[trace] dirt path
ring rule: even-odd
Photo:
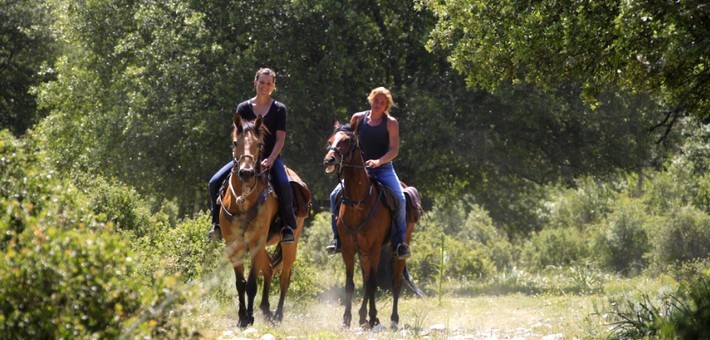
[[[381,325],[372,330],[363,330],[355,325],[346,330],[341,327],[343,307],[335,303],[304,303],[292,302],[287,305],[285,320],[277,325],[269,325],[257,311],[255,325],[242,331],[237,326],[236,308],[208,317],[213,321],[203,327],[201,332],[207,339],[258,339],[309,338],[346,339],[395,339],[421,337],[439,339],[547,339],[594,338],[603,337],[603,331],[608,328],[602,317],[595,315],[593,306],[596,296],[530,296],[515,294],[516,295],[445,298],[440,302],[435,298],[419,298],[405,297],[400,303],[400,321],[399,330],[395,332],[388,330],[391,302],[378,299],[378,309]]]

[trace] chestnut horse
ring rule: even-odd
[[[225,252],[233,266],[236,278],[236,285],[239,297],[239,326],[243,328],[254,323],[253,309],[254,301],[257,290],[257,275],[263,275],[264,284],[260,308],[268,320],[282,321],[283,315],[283,305],[290,282],[292,268],[296,258],[298,240],[303,229],[303,225],[306,215],[296,214],[297,225],[294,229],[295,242],[283,245],[279,243],[281,237],[279,232],[270,233],[270,228],[278,214],[279,205],[268,178],[268,170],[260,171],[260,154],[262,142],[266,129],[260,116],[253,122],[243,121],[239,114],[235,114],[232,149],[234,163],[231,174],[228,180],[229,186],[221,198],[220,223],[222,227],[222,234],[226,244]],[[269,293],[272,276],[276,275],[280,266],[280,296],[277,309],[273,315],[270,310]],[[251,256],[248,281],[244,277],[244,261]],[[265,248],[276,243],[276,249],[271,255]],[[245,300],[245,291],[248,298],[248,306]],[[291,170],[290,175],[297,177]]]
[[[340,181],[342,176],[342,187],[343,202],[338,213],[337,228],[342,247],[342,255],[346,269],[346,297],[343,321],[345,327],[349,327],[352,319],[351,311],[354,288],[353,274],[354,270],[355,254],[358,254],[365,287],[364,297],[359,313],[361,327],[372,328],[379,323],[375,303],[376,279],[382,246],[389,238],[393,215],[384,202],[383,190],[368,176],[356,136],[349,124],[343,125],[336,121],[334,134],[329,138],[327,151],[323,163],[328,174],[337,173]],[[398,301],[402,285],[402,276],[406,262],[393,257],[393,280],[392,285],[393,301],[391,319],[391,329],[397,329],[399,320],[398,309]],[[408,220],[405,240],[409,245],[414,224]],[[368,304],[369,302],[369,322],[367,318]]]

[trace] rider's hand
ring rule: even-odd
[[[261,165],[264,170],[269,170],[273,163],[269,158],[265,158],[267,159],[262,160]]]
[[[372,168],[376,168],[380,166],[381,164],[379,159],[374,159],[372,160],[368,160],[365,162],[365,166]]]

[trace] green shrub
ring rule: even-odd
[[[589,247],[587,243],[585,235],[576,228],[551,228],[541,230],[539,233],[533,234],[532,238],[524,244],[520,257],[522,263],[531,269],[543,269],[548,266],[566,266],[580,262],[586,258],[589,254]]]
[[[544,209],[538,212],[539,217],[545,224],[547,228],[567,228],[574,227],[582,230],[585,226],[596,223],[605,217],[611,210],[610,204],[616,198],[616,192],[605,183],[594,179],[590,177],[586,177],[576,181],[576,188],[562,188],[556,187],[549,190],[548,199],[543,203]]]
[[[446,261],[445,265],[447,276],[456,279],[471,279],[486,278],[495,272],[495,265],[488,256],[486,248],[480,243],[472,241],[467,242],[463,242],[459,240],[447,237],[445,245]]]
[[[681,282],[679,288],[674,292],[655,299],[644,293],[640,301],[628,300],[612,303],[613,309],[612,314],[618,319],[612,324],[611,333],[614,337],[623,338],[654,338],[703,339],[707,338],[710,327],[710,271],[706,271],[689,277]]]
[[[340,255],[333,256],[326,254],[325,248],[333,237],[331,222],[330,212],[322,212],[307,220],[299,242],[298,255],[298,259],[293,273],[294,277],[292,281],[298,281],[296,291],[300,291],[300,294],[311,295],[310,289],[317,294],[335,287],[339,288],[343,286],[345,278],[343,261]],[[313,284],[310,288],[307,286]]]
[[[480,206],[472,202],[469,197],[451,202],[437,201],[434,206],[416,226],[412,238],[413,257],[408,261],[408,267],[414,277],[426,285],[438,287],[444,282],[461,282],[484,279],[493,275],[498,270],[512,266],[515,257],[513,247],[502,232],[494,224],[487,211]]]
[[[210,225],[210,215],[206,213],[195,219],[188,219],[179,223],[174,229],[168,225],[166,220],[154,219],[144,237],[134,239],[134,248],[137,254],[140,264],[137,269],[142,275],[150,277],[154,272],[161,271],[168,275],[179,275],[183,282],[189,282],[203,275],[210,273],[216,268],[224,254],[223,255],[224,244],[220,242],[211,242],[207,240],[206,235]]]
[[[114,234],[95,234],[83,227],[67,231],[54,227],[35,227],[22,234],[15,244],[8,248],[0,274],[0,293],[3,297],[0,307],[5,319],[0,327],[2,332],[14,338],[39,338],[68,337],[72,338],[96,335],[115,337],[120,334],[121,322],[140,308],[140,300],[137,295],[138,287],[123,280],[130,270],[130,256]]]
[[[129,244],[109,227],[89,229],[85,224],[56,226],[53,219],[72,214],[55,214],[44,211],[39,218],[27,214],[20,216],[20,223],[25,226],[23,231],[14,235],[5,246],[6,250],[0,270],[0,295],[4,296],[0,304],[0,332],[14,338],[51,338],[116,337],[126,330],[127,325],[165,301],[167,294],[172,293],[174,286],[169,283],[175,280],[167,276],[155,275],[147,279],[134,273],[135,258],[131,252]],[[180,305],[169,304],[164,308],[165,314],[152,314],[139,334],[155,334],[162,332],[178,335],[186,333],[178,320]],[[6,230],[6,225],[2,224],[0,229]]]
[[[698,186],[696,194],[693,198],[692,204],[699,209],[707,214],[710,214],[710,172],[698,177]]]
[[[122,334],[151,336],[182,337],[188,333],[179,321],[184,310],[175,278],[154,273],[148,277],[136,275],[134,258],[128,239],[116,232],[112,223],[106,224],[103,216],[95,214],[89,207],[89,198],[75,187],[71,181],[58,175],[34,148],[31,140],[15,140],[2,135],[0,146],[3,156],[0,162],[0,173],[3,177],[2,195],[0,199],[0,232],[3,236],[0,244],[4,254],[0,262],[0,334],[9,338],[115,338]]]
[[[669,264],[680,261],[710,257],[710,215],[691,205],[687,205],[673,210],[662,219],[654,236],[653,241],[652,257],[656,263],[660,265]]]
[[[645,268],[647,264],[645,256],[649,249],[650,245],[648,233],[651,228],[652,219],[645,213],[643,204],[637,199],[622,197],[616,203],[615,209],[606,222],[606,228],[597,236],[595,248],[595,252],[600,255],[602,265],[617,271],[628,273],[633,270],[639,270]]]
[[[98,214],[104,214],[107,219],[113,222],[120,230],[130,231],[138,236],[146,232],[150,217],[150,213],[146,204],[136,191],[115,179],[112,180],[86,174],[75,180],[76,185],[81,188],[87,194],[90,204],[91,209]]]
[[[665,215],[677,206],[685,205],[691,198],[691,193],[688,187],[689,172],[681,167],[676,169],[676,171],[662,172],[656,172],[651,175],[652,179],[648,183],[646,192],[642,198],[647,209],[651,214],[658,215]]]

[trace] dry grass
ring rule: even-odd
[[[341,327],[344,308],[337,303],[292,301],[287,302],[284,321],[278,324],[269,324],[258,310],[255,314],[256,318],[254,326],[244,330],[237,328],[236,306],[201,304],[203,322],[197,327],[206,339],[232,339],[245,338],[252,339],[271,338],[380,339],[422,338],[445,339],[455,338],[466,339],[540,339],[544,337],[548,339],[600,338],[607,327],[601,317],[596,315],[594,309],[595,296],[531,296],[513,294],[500,296],[456,297],[444,298],[439,305],[436,298],[421,298],[405,297],[400,302],[400,328],[397,332],[388,330],[391,305],[389,297],[378,299],[378,312],[382,325],[372,330],[364,330],[356,326],[345,329]],[[353,306],[359,307],[359,302]]]

